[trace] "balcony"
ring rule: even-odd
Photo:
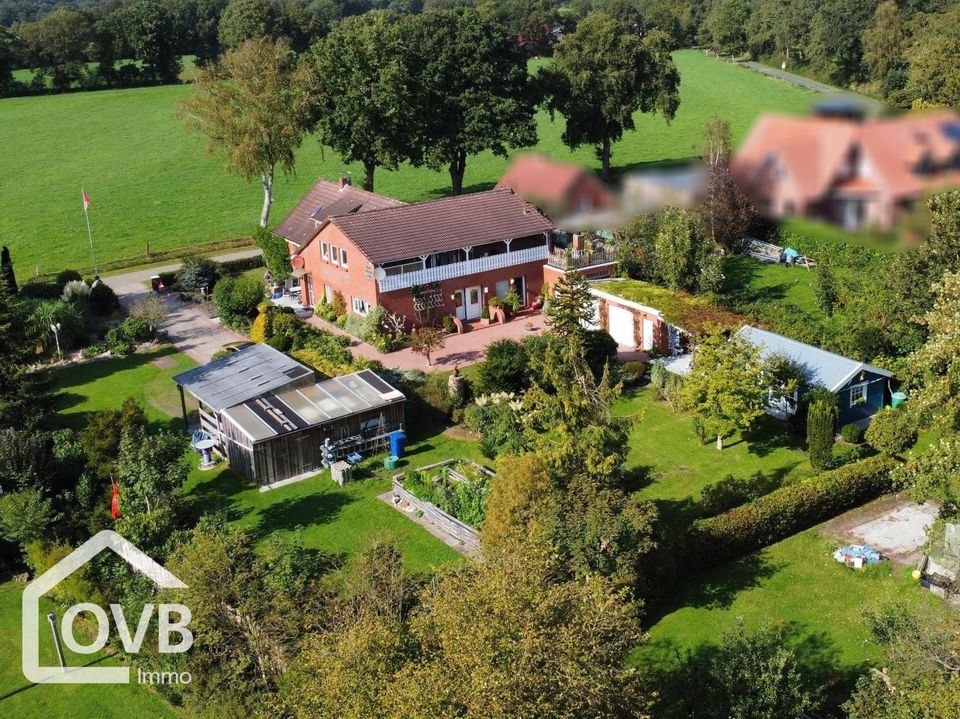
[[[549,253],[547,260],[547,266],[564,271],[576,270],[606,264],[614,263],[618,260],[615,248],[602,248],[593,251],[577,250],[555,250]]]
[[[378,281],[379,292],[387,292],[424,284],[446,280],[498,269],[506,268],[530,262],[546,260],[548,256],[548,249],[546,244],[530,248],[461,261],[430,268],[423,268],[421,261],[384,269],[388,275]]]

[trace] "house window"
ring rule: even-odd
[[[370,304],[364,300],[357,297],[352,297],[352,307],[354,312],[361,315],[365,315],[369,312],[370,308]]]
[[[330,258],[333,264],[338,264],[338,248],[331,244],[330,247]]]
[[[347,251],[341,247],[340,252],[340,263],[343,268],[348,268],[347,255]]]
[[[321,241],[321,256],[325,261],[328,257],[328,246],[326,241]]]
[[[866,402],[867,388],[868,383],[864,382],[864,383],[853,385],[850,390],[850,407]]]

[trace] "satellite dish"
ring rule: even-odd
[[[381,281],[385,279],[386,275],[385,270],[381,267],[377,267],[374,272],[374,276],[377,281]]]

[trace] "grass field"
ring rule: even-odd
[[[4,212],[0,214],[0,238],[11,248],[19,277],[71,267],[89,267],[91,263],[80,197],[81,186],[92,196],[91,217],[100,262],[145,256],[148,242],[152,251],[163,251],[248,235],[258,220],[262,194],[258,184],[248,184],[223,170],[221,158],[205,156],[201,137],[187,133],[175,115],[175,102],[192,92],[189,86],[158,87],[0,100],[0,147],[4,147],[4,171],[0,176],[0,194],[4,199]],[[621,171],[654,162],[684,159],[695,154],[703,125],[715,114],[729,119],[736,140],[742,138],[760,112],[771,110],[802,112],[816,96],[804,90],[689,50],[675,53],[681,76],[681,106],[671,125],[656,116],[638,115],[637,129],[614,146],[613,164]],[[359,180],[362,168],[347,163],[309,137],[298,154],[297,176],[277,179],[273,223],[277,223],[316,179],[350,172]],[[378,171],[376,191],[405,200],[420,200],[444,196],[450,191],[448,173],[405,166],[394,172]],[[555,157],[599,166],[590,146],[571,152],[561,144],[562,119],[552,123],[544,112],[538,116],[539,149]],[[508,160],[486,153],[469,159],[464,186],[470,191],[491,187],[502,174]]]
[[[56,717],[69,717],[73,719],[154,718],[158,719],[173,718],[177,716],[166,701],[135,683],[124,685],[35,685],[28,682],[21,672],[21,595],[24,585],[13,582],[0,583],[0,707],[0,716],[12,719],[48,719]],[[40,633],[40,661],[43,666],[57,666],[57,658],[47,622],[41,616]],[[64,646],[68,666],[94,665],[98,666],[117,665],[114,661],[102,653],[91,655],[77,655]],[[54,607],[41,605],[41,611],[49,611]]]

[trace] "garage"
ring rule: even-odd
[[[616,340],[619,345],[634,349],[635,347],[634,324],[634,313],[629,309],[610,303],[608,306],[608,330],[611,336]]]

